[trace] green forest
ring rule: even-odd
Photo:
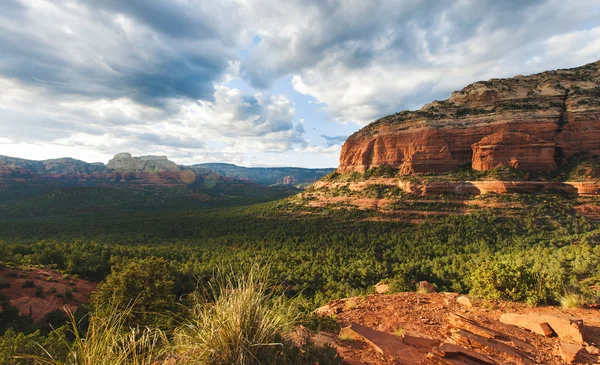
[[[8,201],[0,205],[0,259],[5,267],[41,266],[101,283],[90,304],[74,313],[72,317],[94,322],[118,312],[115,326],[124,324],[159,329],[160,333],[140,333],[144,341],[174,342],[183,322],[199,314],[190,315],[198,301],[219,302],[218,288],[252,286],[266,292],[270,310],[293,307],[293,319],[314,327],[333,325],[311,317],[312,310],[332,299],[371,294],[376,283],[386,280],[395,291],[415,291],[418,281],[427,280],[439,291],[467,293],[483,298],[522,301],[532,305],[558,304],[565,295],[578,295],[587,303],[598,301],[600,278],[600,225],[575,214],[572,197],[547,194],[495,197],[504,201],[526,201],[527,208],[518,216],[505,215],[496,210],[482,209],[470,214],[440,217],[418,224],[396,221],[371,221],[374,211],[351,209],[302,209],[285,198],[295,191],[267,188],[269,193],[228,189],[217,194],[221,199],[193,200],[189,191],[160,190],[141,193],[121,189],[90,187],[52,189],[30,197]],[[18,315],[5,299],[0,321],[0,352],[10,357],[23,352],[45,356],[32,342],[44,344],[50,353],[66,358],[69,351],[56,344],[77,342],[76,331],[70,330],[66,313],[48,322],[57,330],[52,331],[48,324],[33,324],[29,318]],[[336,363],[335,355],[306,351],[311,356],[325,356],[320,363]],[[254,270],[261,279],[238,282],[230,277],[243,277]],[[292,351],[291,347],[275,355],[282,364]],[[23,358],[20,363],[44,363],[31,358]],[[0,364],[10,364],[17,360],[11,357]],[[269,351],[259,356],[275,356]]]

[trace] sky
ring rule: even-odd
[[[165,155],[179,164],[226,162],[247,166],[337,167],[340,148],[347,136],[376,119],[402,110],[418,109],[427,102],[448,98],[452,92],[476,81],[583,65],[600,59],[600,0],[297,0],[0,0],[0,154],[37,160],[69,156],[91,162],[106,162],[116,153],[129,152],[135,155]]]

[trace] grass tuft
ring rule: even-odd
[[[216,298],[214,302],[197,303],[191,310],[191,319],[175,331],[174,338],[175,347],[185,358],[185,364],[223,364],[242,365],[255,363],[260,356],[276,347],[283,347],[279,335],[290,331],[296,318],[290,305],[285,302],[283,296],[269,293],[268,282],[268,270],[254,266],[245,274],[223,276],[216,284],[211,286],[211,294]]]
[[[400,327],[394,332],[393,333],[393,334],[400,337],[404,336],[405,332],[405,329],[401,327]]]
[[[350,299],[345,302],[345,309],[347,310],[351,310],[356,309],[358,305],[357,301],[353,299]]]
[[[563,296],[559,299],[559,300],[561,307],[566,308],[578,308],[582,307],[585,303],[585,299],[582,295],[576,294],[567,294]]]
[[[89,326],[84,335],[81,330],[71,310],[65,309],[71,324],[71,331],[74,338],[73,342],[64,341],[68,349],[68,356],[65,362],[54,358],[48,351],[44,350],[46,357],[23,356],[34,361],[35,364],[46,365],[148,365],[161,355],[161,350],[166,342],[166,337],[161,331],[147,328],[132,328],[127,326],[125,321],[129,314],[130,306],[126,311],[114,309],[108,312],[106,316],[91,316]]]

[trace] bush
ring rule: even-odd
[[[557,301],[564,290],[566,278],[563,267],[549,260],[538,262],[542,256],[528,258],[531,263],[517,263],[516,259],[512,261],[506,259],[493,262],[485,262],[472,272],[471,279],[472,287],[471,294],[477,297],[492,300],[524,301],[531,305],[536,305],[542,303],[553,303]]]
[[[500,300],[523,301],[527,299],[528,293],[531,289],[533,285],[532,280],[526,268],[509,261],[499,261],[495,262],[483,262],[471,275],[472,287],[471,294],[477,297],[492,300]]]
[[[38,331],[27,335],[16,331],[12,329],[7,330],[0,338],[0,365],[30,365],[33,363],[45,363],[33,361],[34,357],[48,355],[57,358],[65,359],[66,355],[66,348],[64,345],[64,328],[59,328],[48,336],[44,336]]]
[[[35,286],[35,285],[34,281],[30,280],[26,280],[22,285],[22,288],[34,288]]]
[[[141,259],[135,259],[121,265],[117,265],[109,276],[98,287],[97,292],[93,294],[91,301],[98,315],[106,308],[110,309],[115,305],[123,310],[127,307],[132,306],[128,313],[128,324],[133,325],[155,325],[166,326],[165,318],[162,314],[175,310],[174,281],[172,273],[165,259],[153,257]],[[65,298],[72,297],[70,293],[65,293]]]
[[[45,296],[44,292],[42,287],[37,287],[36,289],[35,296],[39,298],[44,298]]]

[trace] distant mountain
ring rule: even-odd
[[[190,166],[195,169],[199,167],[212,170],[222,176],[238,179],[253,181],[259,184],[268,185],[298,185],[311,183],[332,172],[334,168],[326,168],[316,169],[289,167],[253,167],[251,168],[238,166],[233,164],[219,163],[205,163]]]
[[[128,153],[119,153],[106,164],[100,163],[90,163],[70,158],[65,158],[36,161],[4,156],[0,156],[0,186],[11,180],[23,180],[65,182],[72,184],[125,183],[144,185],[150,185],[171,186],[203,183],[207,180],[212,182],[245,183],[254,183],[264,185],[276,185],[299,186],[311,183],[330,173],[334,169],[313,169],[286,167],[274,168],[251,168],[241,167],[231,164],[212,163],[189,166],[178,165],[170,160],[165,156],[146,156],[134,157]]]

